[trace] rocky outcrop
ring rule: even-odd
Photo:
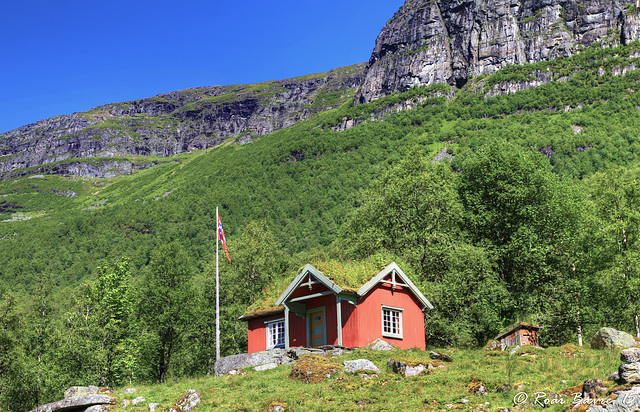
[[[364,83],[356,98],[356,102],[365,103],[399,90],[404,90],[414,86],[426,86],[435,83],[447,83],[461,88],[473,76],[492,73],[508,65],[530,63],[570,56],[579,51],[580,46],[588,46],[597,41],[612,45],[626,44],[640,37],[640,14],[638,0],[633,4],[625,0],[586,0],[406,0],[405,4],[386,24],[379,35],[367,67]]]
[[[88,411],[94,412],[106,410],[108,405],[115,405],[116,399],[108,395],[104,395],[92,394],[94,395],[74,396],[68,397],[62,400],[41,406],[30,412],[44,412],[67,411],[87,412]]]
[[[293,347],[287,350],[279,348],[271,349],[264,351],[252,353],[245,353],[224,357],[217,360],[214,366],[215,374],[218,377],[228,374],[232,371],[237,371],[247,367],[253,367],[257,370],[264,370],[271,369],[274,364],[277,366],[281,364],[289,365],[295,362],[305,355],[310,354],[321,356],[337,356],[345,353],[349,353],[351,349],[337,345],[325,345],[318,348]]]
[[[17,177],[12,171],[65,161],[76,158],[104,158],[137,155],[168,156],[195,149],[205,149],[219,144],[227,138],[238,137],[244,142],[252,140],[245,135],[265,135],[279,129],[288,127],[319,112],[341,104],[353,95],[363,79],[364,63],[320,74],[250,85],[204,87],[168,93],[145,99],[102,106],[87,112],[55,117],[0,134],[0,176]],[[69,169],[72,174],[81,170]]]
[[[184,393],[178,401],[170,408],[170,412],[187,412],[193,410],[201,401],[201,397],[195,389],[190,389]]]

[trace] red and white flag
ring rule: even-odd
[[[218,216],[218,220],[217,225],[218,223],[218,227],[217,234],[218,232],[217,239],[218,241],[222,241],[223,248],[226,256],[230,263],[231,261],[227,251],[226,240],[223,228],[219,215]]]

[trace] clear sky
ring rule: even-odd
[[[311,2],[286,0],[273,1],[135,0],[94,1],[90,0],[20,0],[3,2],[0,12],[0,133],[49,117],[83,111],[105,104],[144,98],[166,92],[202,86],[254,83],[328,71],[334,68],[367,61],[383,26],[403,4],[405,0],[328,0]]]

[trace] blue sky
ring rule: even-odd
[[[249,0],[242,2],[212,0],[154,1],[21,0],[4,2],[0,11],[0,133],[49,117],[88,110],[99,105],[142,98],[181,89],[203,86],[254,83],[316,73],[368,60],[379,32],[405,0],[329,0],[314,2],[282,0],[275,2]]]

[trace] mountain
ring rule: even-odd
[[[597,41],[610,46],[625,45],[640,38],[640,17],[638,0],[634,5],[625,1],[528,0],[407,0],[380,32],[366,70],[365,80],[356,98],[358,102],[367,102],[388,94],[411,87],[442,83],[462,87],[471,77],[492,73],[509,65],[532,63],[570,56]]]
[[[167,157],[188,151],[212,147],[231,137],[237,137],[245,143],[253,139],[290,126],[301,120],[307,119],[322,111],[337,107],[355,94],[356,89],[362,83],[363,63],[318,74],[313,74],[297,78],[246,85],[204,87],[173,92],[139,100],[101,106],[86,112],[50,118],[8,132],[0,135],[0,173],[5,179],[23,175],[26,168],[37,168],[30,170],[58,174],[70,174],[83,176],[103,177],[111,171],[130,173],[136,168],[147,167],[129,162],[108,162],[105,166],[89,168],[80,166],[78,161],[70,163],[69,159],[104,158],[132,155]],[[63,166],[38,168],[38,166],[54,164],[65,160]]]
[[[166,157],[196,149],[206,149],[233,137],[243,143],[293,125],[354,98],[356,104],[366,103],[408,88],[442,83],[461,88],[473,77],[494,73],[500,68],[572,56],[597,41],[607,46],[626,45],[640,37],[640,14],[637,4],[598,0],[582,1],[550,0],[541,1],[469,0],[408,0],[384,26],[378,37],[369,62],[303,77],[251,85],[213,86],[173,92],[139,100],[105,105],[86,112],[50,118],[0,135],[0,175],[5,180],[33,172],[103,177],[118,173],[133,173],[135,169],[145,168],[156,163],[123,161],[110,158],[134,155]],[[108,161],[93,161],[90,168],[80,159],[102,159],[112,159]],[[358,122],[344,122],[342,129],[354,126]],[[407,108],[402,103],[395,108]]]

